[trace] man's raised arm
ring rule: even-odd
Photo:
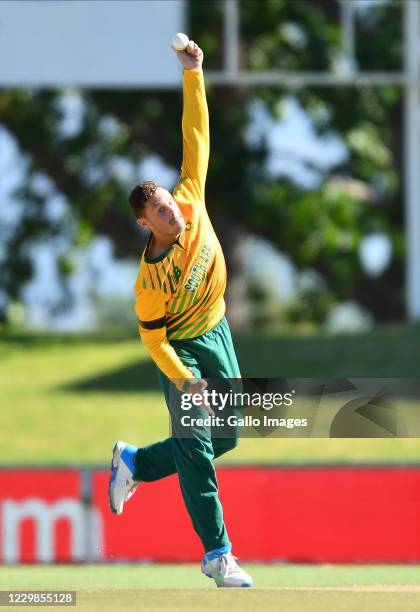
[[[183,80],[183,116],[182,121],[183,143],[183,158],[181,172],[181,180],[190,179],[192,188],[197,198],[204,202],[205,183],[208,165],[209,153],[209,120],[202,67],[203,55],[202,50],[191,40],[185,51],[175,53],[184,67]]]

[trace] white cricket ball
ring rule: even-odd
[[[187,35],[183,33],[177,33],[174,37],[172,43],[172,47],[177,51],[184,51],[187,46],[189,42],[189,39]]]

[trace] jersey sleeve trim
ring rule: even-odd
[[[163,317],[149,321],[141,321],[140,319],[140,324],[143,329],[150,330],[160,329],[166,326],[166,316],[163,316]]]

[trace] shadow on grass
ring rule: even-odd
[[[414,326],[379,330],[367,334],[334,336],[319,335],[307,336],[275,336],[251,334],[235,336],[235,345],[241,370],[242,377],[269,378],[404,378],[419,378],[420,348],[420,339],[419,328]],[[72,392],[104,392],[133,393],[159,390],[157,371],[151,360],[127,363],[126,365],[93,377],[74,381],[63,389]],[[84,341],[93,342],[92,336],[88,336]],[[104,341],[102,336],[98,342]]]
[[[126,365],[93,377],[82,379],[60,387],[60,390],[78,393],[100,392],[117,393],[136,393],[148,391],[159,391],[160,387],[156,367],[153,362],[149,360],[129,363]]]

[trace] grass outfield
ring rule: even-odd
[[[0,413],[0,464],[83,463],[108,463],[111,448],[116,438],[126,439],[138,445],[144,445],[167,436],[169,427],[167,410],[158,387],[155,369],[137,338],[124,336],[97,336],[57,337],[9,334],[0,338],[0,396],[3,409]],[[418,376],[418,365],[420,361],[420,327],[412,326],[380,329],[370,333],[354,336],[329,337],[324,335],[296,336],[237,336],[236,345],[243,375],[258,377],[339,377],[343,376],[402,377]],[[415,439],[284,439],[243,439],[238,448],[223,459],[224,463],[258,462],[334,462],[419,461],[420,443]]]
[[[419,610],[420,603],[419,566],[367,566],[243,565],[254,577],[255,589],[223,590],[215,588],[214,583],[202,575],[198,565],[128,565],[98,566],[28,566],[4,567],[0,569],[0,589],[5,590],[75,590],[77,594],[77,608],[94,612],[104,609],[179,610],[204,610],[222,606],[232,610],[286,610],[290,612],[324,612],[356,609],[360,612],[378,612]]]

